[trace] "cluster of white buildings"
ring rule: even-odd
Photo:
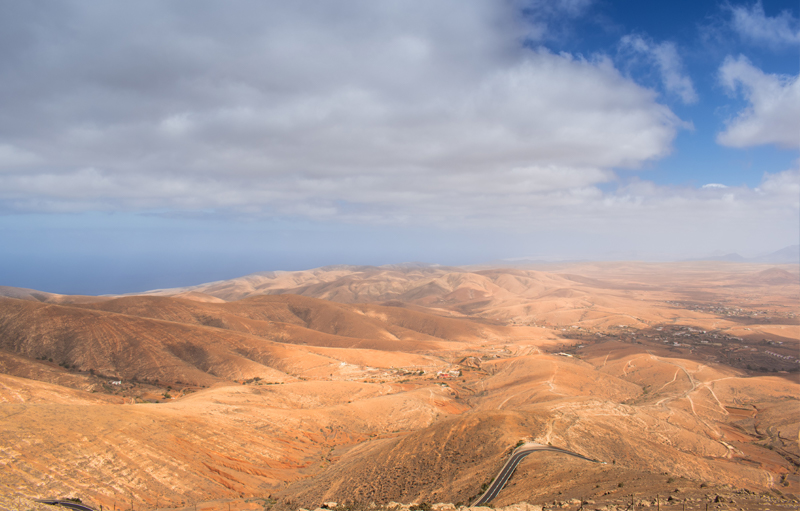
[[[782,355],[771,351],[765,350],[764,353],[774,357],[779,358],[784,360],[793,361],[796,363],[800,364],[800,360],[799,360],[792,356],[788,355]]]

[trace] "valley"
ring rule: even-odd
[[[391,502],[468,504],[481,494],[520,441],[552,445],[605,463],[592,463],[552,451],[527,457],[491,503],[500,507],[522,502],[548,507],[621,506],[632,499],[650,503],[658,495],[697,510],[710,501],[719,508],[788,509],[800,498],[800,276],[796,265],[693,262],[689,263],[572,263],[511,267],[446,267],[419,265],[379,267],[329,267],[299,272],[266,272],[226,281],[128,296],[70,296],[13,288],[0,289],[0,508],[37,508],[30,498],[77,498],[97,509],[279,509],[315,508],[326,502],[387,505]]]

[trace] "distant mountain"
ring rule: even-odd
[[[753,262],[777,264],[796,263],[800,263],[800,245],[792,245],[766,255],[750,259]]]
[[[691,259],[688,261],[710,261],[733,262],[765,263],[768,264],[791,264],[800,263],[800,245],[792,245],[771,253],[751,258],[746,258],[737,253],[732,253],[721,255],[715,255],[708,257]]]
[[[746,262],[749,260],[737,253],[730,253],[721,256],[717,256],[706,258],[700,259],[703,260],[717,261],[728,262]]]

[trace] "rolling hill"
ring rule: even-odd
[[[798,354],[800,350],[798,271],[794,266],[706,263],[673,264],[583,263],[546,268],[338,267],[287,273],[266,273],[184,289],[155,291],[138,296],[72,297],[11,288],[0,289],[0,494],[20,497],[78,496],[91,505],[178,508],[211,501],[290,508],[318,506],[322,502],[469,502],[493,476],[517,441],[526,440],[567,448],[607,463],[593,464],[551,453],[526,458],[495,503],[538,502],[588,497],[617,506],[625,487],[642,495],[675,491],[701,499],[710,492],[779,490],[783,496],[800,493]]]

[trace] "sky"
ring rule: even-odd
[[[456,266],[503,259],[669,261],[735,252],[749,258],[800,243],[800,10],[797,1],[478,0],[110,1],[0,1],[0,284],[68,294],[120,293],[196,284],[270,270],[297,270],[335,264],[378,265],[415,261]]]

